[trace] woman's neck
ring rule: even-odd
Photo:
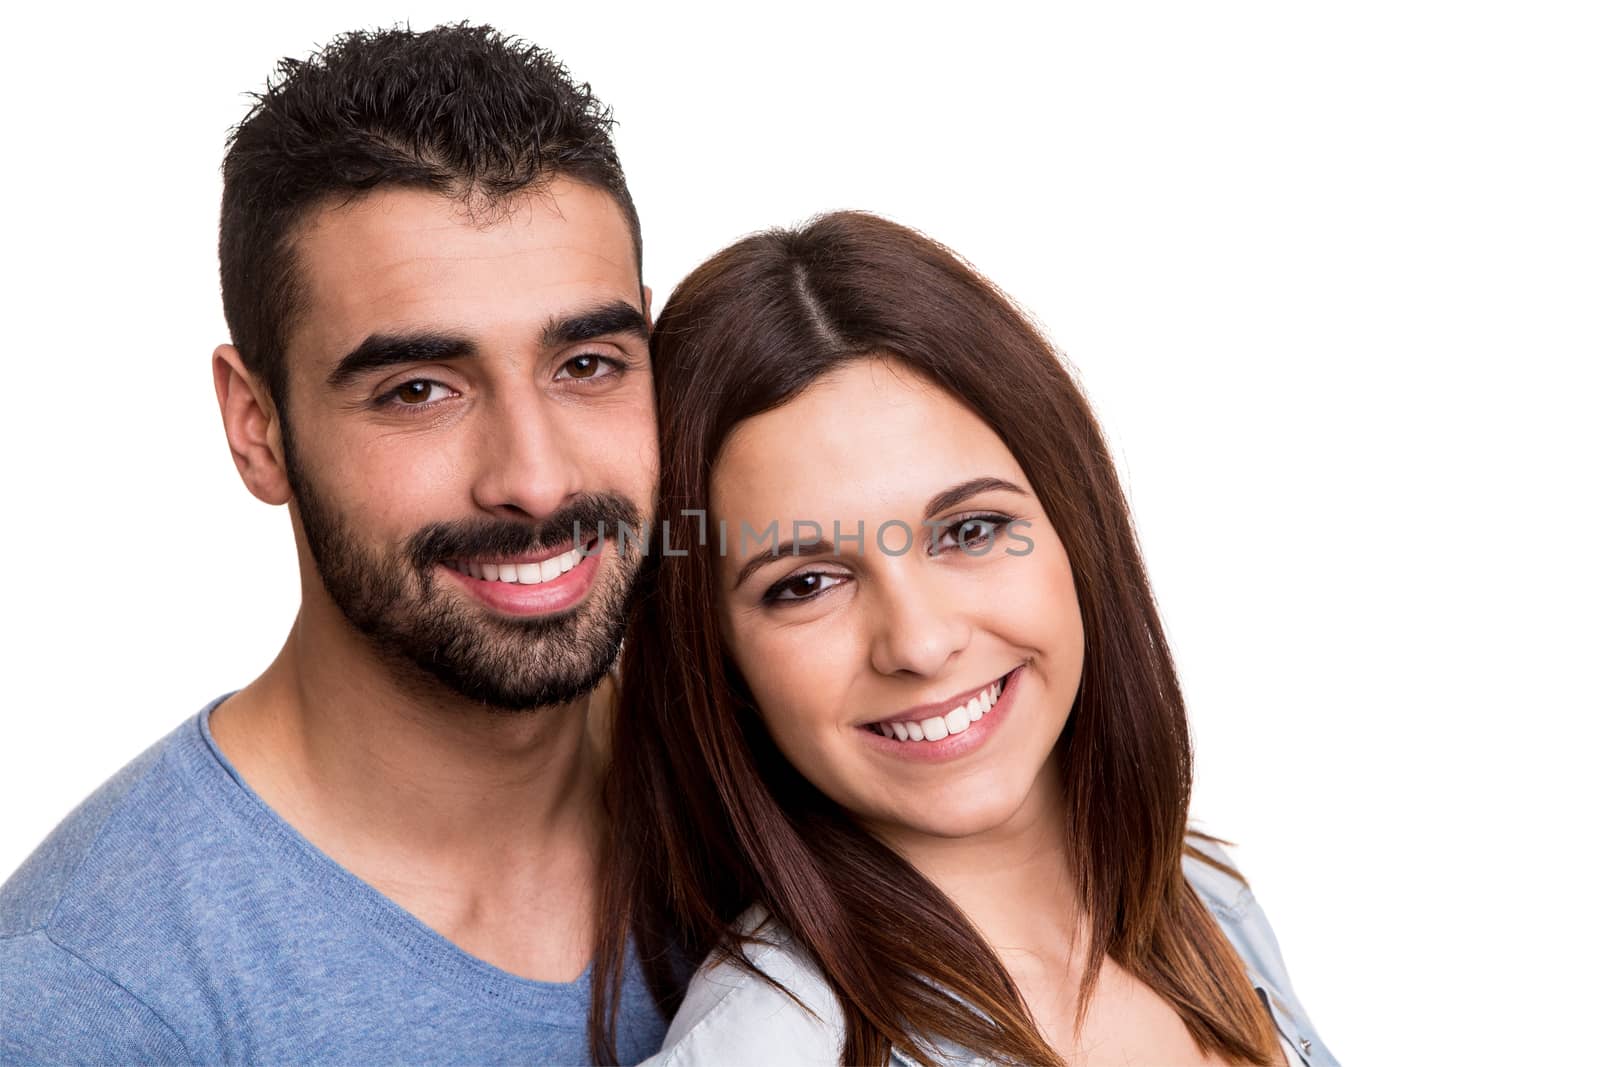
[[[877,832],[958,906],[995,953],[1018,988],[1044,1040],[1067,1062],[1090,1064],[1221,1064],[1219,1059],[1202,1052],[1171,1003],[1110,958],[1102,961],[1090,1003],[1079,1008],[1090,924],[1079,894],[1062,780],[1053,758],[1047,763],[1014,816],[989,831],[960,838],[941,838],[923,834]]]
[[[982,833],[956,838],[881,830],[879,835],[955,903],[1013,973],[1039,968],[1058,974],[1069,968],[1073,946],[1082,929],[1082,914],[1070,852],[1065,796],[1055,759],[1050,759],[1041,771],[1020,808],[1003,823]]]

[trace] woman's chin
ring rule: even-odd
[[[1001,829],[1016,820],[1024,805],[1026,795],[1002,783],[990,781],[975,781],[895,804],[880,816],[863,820],[887,835],[898,838],[909,835],[950,840],[978,837]]]

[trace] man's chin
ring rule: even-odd
[[[418,531],[397,551],[371,551],[349,535],[347,525],[302,483],[297,491],[303,530],[324,589],[345,619],[396,672],[396,682],[428,688],[445,701],[512,713],[570,704],[594,691],[617,658],[640,559],[609,538],[601,549],[566,561],[528,546],[538,541],[517,524],[435,524]],[[613,502],[608,510],[600,504],[549,520],[552,527],[565,530],[619,528],[619,521],[632,517],[625,504]],[[495,581],[487,580],[486,563],[479,563],[477,576],[459,565],[472,560],[510,561],[516,581]],[[525,581],[521,568],[535,555],[544,581]],[[551,558],[559,562],[555,575],[541,572]]]
[[[566,706],[590,696],[607,675],[615,656],[581,674],[513,680],[466,671],[442,669],[440,664],[418,663],[441,685],[462,700],[502,713],[529,713],[552,707]]]
[[[386,625],[367,630],[367,638],[385,659],[419,673],[458,700],[503,712],[523,712],[570,704],[592,693],[614,665],[621,648],[625,604],[604,603],[615,598],[602,595],[601,600],[558,615],[511,618],[485,614],[482,608],[456,604],[424,614],[402,632]]]

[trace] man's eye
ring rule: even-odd
[[[453,391],[439,382],[423,379],[416,379],[404,383],[389,392],[383,399],[391,400],[401,406],[418,407],[447,398]]]
[[[846,580],[845,576],[821,572],[804,572],[784,579],[770,587],[763,596],[765,602],[790,602],[807,600]]]
[[[617,361],[593,354],[583,354],[574,357],[565,362],[557,376],[558,379],[564,378],[576,380],[583,380],[606,377],[620,372],[621,367]]]

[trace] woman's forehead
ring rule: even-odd
[[[981,418],[943,389],[891,357],[858,359],[824,376],[783,405],[744,421],[731,432],[713,467],[711,482],[712,510],[724,518],[831,519],[850,507],[863,512],[848,519],[872,519],[868,511],[919,509],[934,494],[969,477],[996,476],[1022,482],[1022,473],[1006,446]],[[811,509],[815,514],[786,514]]]

